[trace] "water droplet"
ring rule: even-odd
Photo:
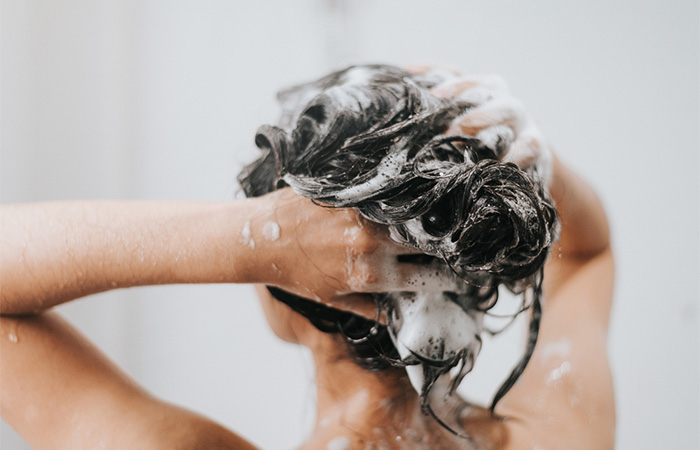
[[[16,334],[10,333],[8,336],[9,341],[12,343],[16,343],[18,342],[18,338]]]

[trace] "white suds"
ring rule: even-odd
[[[363,109],[368,107],[372,104],[372,100],[364,86],[369,83],[373,75],[373,72],[363,67],[355,67],[345,73],[341,84],[327,88],[323,93],[333,99],[334,103],[338,104],[345,109],[356,110],[358,107]]]
[[[372,79],[373,72],[364,67],[355,67],[345,73],[344,86],[362,85],[367,83]]]
[[[349,447],[350,443],[350,439],[344,436],[340,436],[335,438],[328,442],[327,447],[328,450],[345,450]]]
[[[269,221],[264,224],[263,229],[263,234],[265,238],[269,241],[275,241],[279,238],[280,234],[280,228],[277,222]]]
[[[513,132],[510,127],[503,125],[495,125],[484,129],[477,133],[477,139],[481,140],[484,145],[492,149],[497,149],[500,141],[501,148],[508,148],[512,142],[514,138]]]
[[[431,360],[447,360],[457,355],[464,350],[474,357],[466,359],[473,362],[481,347],[478,337],[483,328],[483,313],[475,312],[468,314],[458,305],[440,292],[426,293],[417,292],[412,295],[403,294],[396,297],[394,326],[390,334],[402,359],[406,359],[414,353]],[[417,392],[421,392],[423,379],[421,366],[407,366],[406,370],[410,380]],[[465,367],[465,372],[471,371],[471,367]]]
[[[346,250],[346,261],[344,266],[346,275],[350,278],[349,284],[352,288],[354,282],[357,281],[352,279],[354,270],[355,262],[358,256],[356,251],[353,248],[349,247]]]
[[[355,227],[350,227],[345,229],[344,231],[344,235],[346,236],[350,236],[353,241],[356,239],[360,232],[361,232],[362,228],[361,226],[353,226]]]
[[[433,359],[449,358],[476,342],[476,337],[482,329],[480,317],[473,317],[467,313],[456,303],[441,293],[423,293],[419,292],[412,296],[403,296],[398,298],[397,308],[402,325],[395,338],[404,346],[426,357]]]
[[[469,89],[460,94],[458,98],[463,101],[477,105],[481,105],[494,98],[494,93],[490,89],[478,87],[473,88]]]
[[[570,372],[571,368],[569,361],[564,361],[559,367],[551,371],[549,376],[547,380],[547,384],[550,385],[558,381],[565,375]]]
[[[242,230],[241,231],[241,237],[242,235],[241,241],[244,245],[248,245],[252,249],[256,248],[255,247],[255,243],[251,236],[250,222],[246,221]]]
[[[405,367],[406,372],[410,382],[414,389],[417,393],[421,393],[424,382],[424,373],[422,365],[418,364],[419,365],[409,365]],[[406,351],[406,347],[401,347],[403,348],[399,348],[399,352]]]
[[[384,157],[377,167],[375,176],[361,184],[350,186],[337,192],[334,196],[341,201],[352,200],[358,198],[367,197],[381,190],[394,179],[399,175],[403,167],[406,163],[407,155],[407,150],[404,150],[396,154],[390,154]],[[286,175],[284,180],[289,182]]]
[[[17,343],[18,341],[18,339],[16,335],[12,333],[11,332],[8,336],[9,341],[12,343]]]

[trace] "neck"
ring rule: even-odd
[[[388,369],[378,372],[371,372],[361,367],[353,361],[343,343],[334,336],[319,333],[314,338],[314,344],[310,345],[316,368],[317,400],[317,415],[314,433],[307,445],[314,448],[313,441],[322,442],[334,439],[347,439],[352,442],[394,442],[406,448],[421,448],[424,444],[434,444],[444,432],[432,417],[425,416],[420,412],[419,397],[412,387],[403,369]],[[431,445],[431,449],[444,447]]]
[[[379,372],[371,372],[361,367],[353,361],[343,343],[338,340],[336,336],[321,335],[318,344],[312,350],[316,371],[317,397],[317,427],[324,421],[328,422],[340,415],[358,425],[362,422],[377,424],[396,413],[396,409],[405,409],[418,404],[418,397],[411,385],[404,371],[390,368]]]
[[[312,352],[316,369],[317,401],[317,414],[314,432],[306,447],[314,448],[336,439],[346,439],[350,442],[380,443],[387,448],[421,449],[426,448],[473,448],[474,442],[471,438],[456,437],[439,424],[433,417],[423,415],[420,409],[420,400],[403,369],[388,369],[378,372],[371,372],[357,365],[348,354],[346,346],[335,336],[322,333],[314,333],[313,343],[308,345]],[[444,402],[444,391],[447,387],[437,384],[431,394],[431,402],[443,418],[467,417],[461,413],[466,413],[479,423],[489,419],[488,412],[479,408],[464,408],[464,401],[455,396]],[[453,429],[466,432],[460,423],[448,420]],[[484,432],[476,427],[472,431]]]

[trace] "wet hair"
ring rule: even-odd
[[[465,284],[464,293],[444,293],[466,312],[487,311],[496,304],[500,285],[523,296],[523,311],[531,306],[530,332],[525,354],[493,398],[491,411],[517,380],[530,359],[537,338],[541,312],[542,268],[556,234],[557,214],[535,167],[525,172],[512,163],[499,162],[508,144],[507,138],[494,139],[488,144],[472,136],[444,134],[452,121],[474,105],[459,100],[434,97],[428,91],[442,79],[435,75],[413,75],[389,65],[354,66],[330,74],[318,80],[282,91],[277,95],[283,111],[278,125],[262,125],[254,139],[263,156],[243,170],[238,179],[246,195],[252,198],[289,185],[299,194],[331,207],[352,207],[370,221],[388,226],[393,239],[421,250],[425,255],[404,257],[403,262],[417,264],[446,263]],[[455,385],[472,366],[474,354],[459,352],[442,353],[440,359],[420,354],[401,359],[395,343],[395,294],[373,294],[379,310],[387,313],[386,325],[306,299],[269,286],[272,295],[306,317],[319,331],[341,334],[356,362],[370,371],[422,363],[425,372],[420,402],[424,412],[432,414],[427,395],[437,378],[462,362],[462,368]],[[472,362],[466,369],[464,362],[471,356]]]

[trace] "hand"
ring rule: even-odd
[[[289,187],[264,196],[270,215],[264,220],[254,220],[252,232],[258,234],[260,229],[279,227],[279,237],[274,240],[263,238],[264,251],[272,252],[263,260],[275,261],[270,265],[273,284],[295,294],[320,301],[373,318],[376,314],[376,305],[367,303],[367,298],[354,293],[412,291],[459,290],[462,284],[445,264],[439,263],[424,265],[397,262],[397,256],[422,253],[412,248],[392,241],[385,228],[365,220],[354,209],[325,207],[314,204],[311,200],[298,196]]]
[[[431,90],[433,94],[440,97],[453,97],[470,103],[474,106],[462,115],[455,119],[446,134],[462,134],[478,138],[487,146],[496,150],[503,162],[513,162],[523,170],[533,173],[547,182],[551,180],[552,164],[552,154],[534,120],[520,101],[510,95],[506,82],[499,75],[461,76],[455,71],[449,71],[443,67],[420,66],[412,66],[407,69],[414,73],[427,74],[435,70],[441,74],[450,73],[446,80]]]

